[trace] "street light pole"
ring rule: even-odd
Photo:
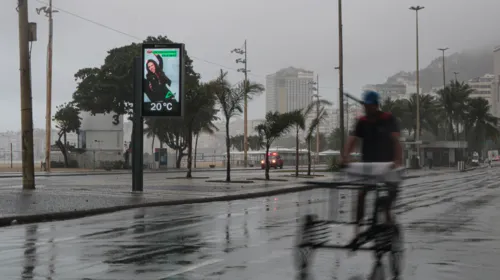
[[[339,73],[339,107],[340,117],[339,122],[340,120],[341,142],[341,155],[345,154],[344,153],[345,139],[344,116],[344,108],[343,93],[344,95],[343,88],[343,38],[342,15],[342,0],[338,0],[338,17],[339,51],[339,67],[338,65]]]
[[[237,58],[235,63],[240,63],[244,64],[244,67],[237,70],[239,72],[244,72],[244,89],[245,93],[244,100],[244,167],[248,167],[248,78],[247,74],[251,71],[247,69],[247,40],[245,40],[244,45],[242,49],[238,48],[231,51],[232,54],[234,52],[240,55],[243,55],[244,58]]]
[[[443,90],[446,86],[446,78],[445,74],[446,76],[445,67],[445,51],[449,49],[450,48],[438,48],[438,50],[442,51],[442,60],[443,76]]]
[[[417,156],[419,159],[420,155],[420,146],[418,142],[420,137],[419,138],[420,130],[420,93],[419,60],[419,39],[418,16],[418,11],[424,9],[424,7],[422,6],[413,6],[409,9],[416,12],[416,88],[417,86],[416,95],[416,129],[415,136],[417,152]],[[419,167],[420,165],[420,160],[419,162]]]
[[[49,0],[49,7],[46,6],[36,9],[37,14],[43,11],[48,18],[49,24],[49,29],[47,51],[47,59],[46,82],[46,118],[45,157],[45,171],[50,172],[51,167],[50,164],[51,138],[51,111],[52,79],[52,70],[53,30],[53,19],[52,14],[59,11],[52,9],[52,0]]]
[[[460,72],[455,72],[457,71],[453,72],[455,77],[455,82],[458,82],[457,77],[457,76],[459,73]]]

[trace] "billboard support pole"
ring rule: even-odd
[[[134,60],[134,86],[133,90],[134,96],[133,120],[132,155],[132,192],[143,192],[143,128],[142,105],[143,94],[142,87],[142,58],[137,56]]]

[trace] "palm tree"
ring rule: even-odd
[[[185,98],[186,106],[188,109],[184,118],[184,125],[186,129],[187,143],[187,168],[188,168],[186,176],[188,178],[192,178],[192,163],[193,141],[193,135],[199,135],[202,129],[209,130],[215,125],[211,122],[218,119],[216,115],[218,111],[215,109],[216,101],[215,95],[210,89],[210,85],[206,84],[200,84],[195,90],[188,93]]]
[[[264,143],[266,152],[265,155],[265,179],[269,181],[269,170],[270,166],[269,161],[269,150],[271,145],[275,140],[288,133],[291,128],[298,123],[302,121],[303,116],[301,110],[297,110],[281,114],[277,112],[267,112],[264,123],[260,124],[255,127]]]
[[[321,110],[317,116],[312,120],[307,132],[306,136],[306,140],[308,149],[308,170],[307,175],[311,176],[311,141],[315,133],[316,129],[328,116],[328,115],[324,107],[322,107]]]
[[[229,125],[231,118],[240,114],[243,112],[242,104],[243,104],[245,97],[250,98],[264,91],[263,85],[251,82],[243,82],[238,84],[234,87],[232,87],[227,79],[227,72],[221,70],[218,78],[210,83],[211,85],[211,89],[216,96],[217,102],[220,106],[222,114],[225,120],[226,138],[226,168],[226,181],[230,182],[230,152],[231,144],[230,139]]]
[[[439,122],[436,116],[440,110],[438,104],[433,96],[428,94],[420,94],[419,102],[420,120],[420,128],[419,135],[422,135],[422,130],[425,130],[431,132],[436,135],[438,134],[438,126]],[[410,132],[415,132],[414,139],[416,138],[416,125],[415,121],[417,117],[416,111],[417,111],[417,94],[412,94],[403,104],[407,105],[406,106],[406,114],[404,114],[401,122],[403,127],[406,127]]]
[[[470,98],[468,101],[464,127],[470,129],[465,137],[470,139],[471,146],[475,151],[480,152],[483,148],[484,142],[489,139],[496,141],[500,135],[498,128],[499,119],[490,113],[490,106],[487,100],[483,98]]]
[[[458,139],[459,130],[459,126],[465,119],[465,113],[467,109],[467,101],[470,95],[474,91],[467,84],[456,81],[453,81],[443,89],[438,92],[439,96],[438,100],[445,114],[445,122],[451,136],[452,140]]]
[[[406,102],[407,100],[396,99],[394,100],[390,98],[386,98],[381,104],[380,106],[380,110],[386,112],[390,112],[398,121],[404,130],[405,128],[406,130],[406,123],[405,125],[407,111],[406,113]]]
[[[151,125],[151,121],[152,122],[150,118],[146,118],[145,121],[145,122],[147,126],[144,130],[144,136],[145,134],[148,138],[152,138],[151,153],[152,154],[154,155],[154,146],[156,135],[157,135],[155,127]]]
[[[307,107],[300,111],[303,115],[301,117],[297,119],[297,121],[295,125],[296,133],[296,161],[295,176],[298,177],[299,173],[299,147],[300,149],[299,132],[301,130],[305,130],[307,117],[316,110],[317,110],[318,115],[320,111],[321,110],[326,106],[331,106],[332,104],[330,101],[322,99],[314,99]]]
[[[205,133],[211,135],[213,135],[218,129],[213,123],[213,121],[220,119],[216,116],[214,116],[212,120],[208,122],[209,121],[204,121],[198,129],[198,127],[193,130],[193,133],[195,137],[194,158],[194,168],[196,168],[197,158],[197,149],[199,136],[201,133]]]

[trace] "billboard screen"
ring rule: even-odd
[[[142,48],[143,78],[143,83],[142,116],[149,117],[183,117],[183,106],[184,98],[183,91],[184,69],[184,44],[143,44]]]

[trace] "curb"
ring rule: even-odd
[[[126,210],[149,207],[173,206],[187,204],[195,204],[213,202],[220,202],[238,200],[248,199],[299,192],[307,191],[319,188],[314,185],[300,185],[294,187],[278,189],[264,190],[247,193],[233,194],[215,197],[206,197],[189,199],[166,201],[151,202],[138,204],[99,208],[83,210],[47,213],[42,214],[22,215],[3,217],[0,218],[0,227],[5,227],[20,224],[26,224],[44,222],[57,221],[75,219],[91,216],[106,214]],[[409,179],[421,177],[415,175],[413,176],[405,176],[404,179]],[[443,174],[436,174],[430,176],[438,176]],[[17,223],[13,224],[14,220]]]
[[[213,202],[218,202],[248,199],[299,192],[316,189],[318,186],[308,185],[287,188],[270,190],[258,191],[250,193],[245,193],[221,196],[217,197],[208,197],[188,199],[143,203],[131,205],[125,205],[110,207],[71,211],[47,213],[43,214],[21,215],[5,217],[0,218],[0,227],[15,226],[13,225],[57,221],[75,219],[91,216],[113,213],[114,212],[139,208],[152,207],[171,206],[189,204],[195,204]]]

